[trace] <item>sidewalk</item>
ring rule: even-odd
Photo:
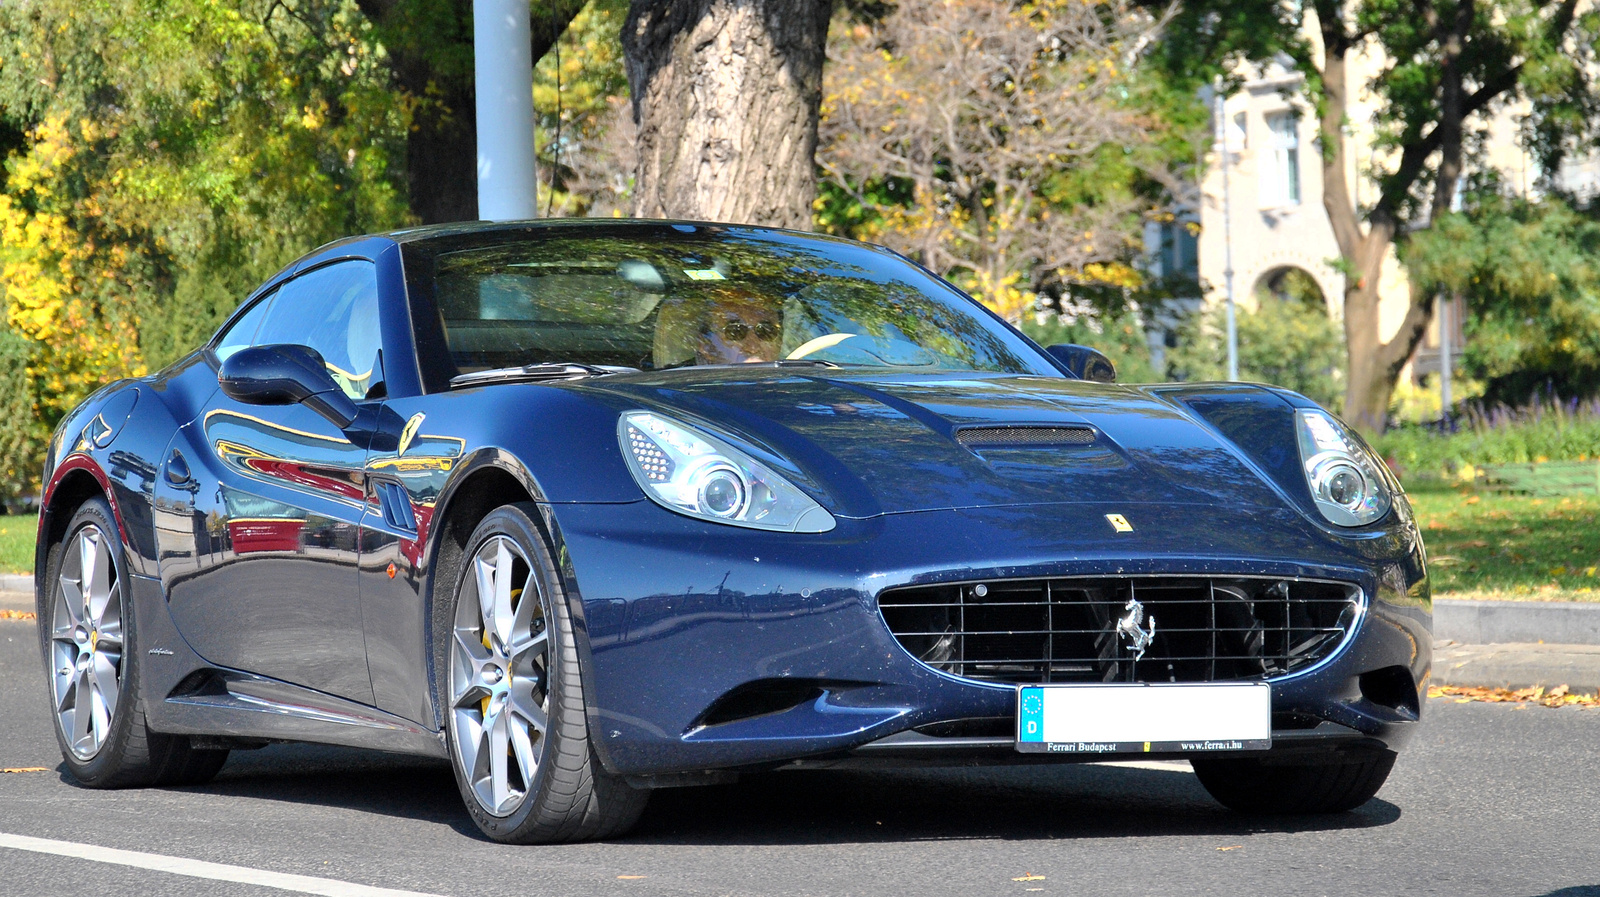
[[[1433,603],[1435,648],[1432,684],[1516,688],[1567,685],[1574,693],[1600,693],[1600,603],[1438,600]]]
[[[1514,643],[1465,645],[1449,641],[1436,641],[1431,685],[1485,686],[1515,689],[1537,686],[1553,687],[1566,684],[1572,693],[1589,694],[1600,692],[1600,645]]]

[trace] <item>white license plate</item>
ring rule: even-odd
[[[1089,753],[1211,752],[1267,749],[1271,744],[1271,688],[1264,683],[1149,684],[1088,684],[1028,686],[1018,688],[1018,725],[1016,747],[1021,752]]]

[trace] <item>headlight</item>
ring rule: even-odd
[[[1298,441],[1305,474],[1317,508],[1328,521],[1341,526],[1361,526],[1375,522],[1387,514],[1391,506],[1391,496],[1373,458],[1338,421],[1325,412],[1314,410],[1297,411]]]
[[[630,470],[647,495],[670,510],[712,521],[767,530],[810,533],[829,532],[836,524],[831,515],[804,493],[764,465],[717,438],[654,413],[640,411],[623,414],[619,421],[619,439]]]

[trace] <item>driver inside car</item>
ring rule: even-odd
[[[780,358],[780,341],[783,329],[781,316],[774,304],[763,298],[728,287],[663,305],[657,320],[653,362],[656,369],[694,364],[701,365],[771,362]]]

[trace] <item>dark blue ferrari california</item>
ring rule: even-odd
[[[1243,812],[1338,812],[1372,798],[1419,717],[1430,664],[1430,598],[1422,543],[1401,487],[1357,435],[1302,395],[1237,382],[1120,386],[1104,356],[1080,346],[1039,347],[953,287],[889,251],[853,242],[758,228],[663,222],[541,222],[428,227],[337,242],[298,260],[254,292],[208,344],[163,372],[104,387],[64,421],[49,447],[36,568],[41,642],[66,768],[91,788],[205,782],[233,751],[291,740],[356,746],[448,758],[471,816],[490,839],[517,842],[602,838],[628,830],[654,788],[721,782],[745,772],[867,764],[1057,763],[1142,756],[1186,759],[1220,802]]]

